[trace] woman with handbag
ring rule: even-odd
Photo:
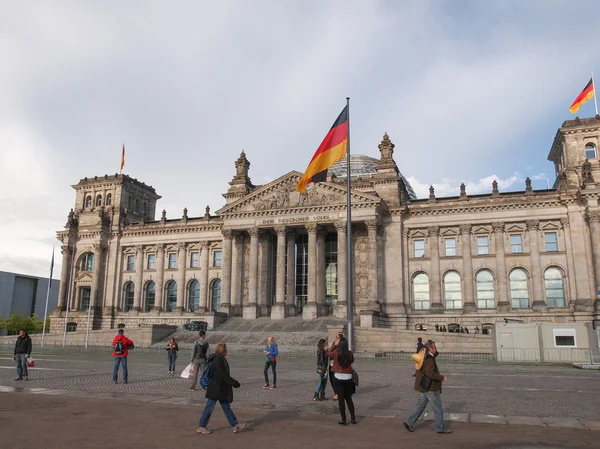
[[[167,353],[168,357],[169,369],[169,374],[174,374],[177,355],[178,349],[178,345],[174,337],[171,337],[169,343],[166,348]]]
[[[264,371],[265,384],[264,384],[263,388],[268,389],[275,389],[277,380],[276,369],[276,358],[278,354],[278,348],[276,343],[274,337],[270,336],[268,338],[266,347],[264,353],[266,357]],[[273,383],[269,388],[269,382],[268,371],[270,367],[273,375]]]
[[[316,389],[313,400],[316,401],[321,401],[325,400],[325,393],[327,382],[327,377],[328,361],[327,352],[325,349],[326,339],[320,339],[317,346],[317,373],[319,376],[319,382]]]
[[[352,363],[354,362],[354,357],[352,352],[350,351],[347,339],[338,335],[335,341],[327,353],[327,355],[333,359],[333,370],[336,381],[336,392],[338,396],[338,402],[341,418],[340,425],[346,425],[346,419],[345,406],[347,403],[351,418],[351,424],[356,424],[355,411],[352,396],[356,390],[356,385],[354,380]]]

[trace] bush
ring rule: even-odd
[[[18,334],[21,329],[25,330],[28,333],[34,334],[37,333],[41,333],[43,328],[43,321],[39,320],[38,315],[29,316],[22,314],[12,313],[8,319],[0,321],[0,330],[5,329],[9,335],[13,335]],[[48,330],[49,326],[48,319],[46,329]]]

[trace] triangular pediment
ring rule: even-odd
[[[337,184],[324,182],[309,184],[304,195],[297,192],[296,187],[302,176],[300,172],[293,171],[259,188],[251,193],[224,207],[216,212],[217,215],[225,215],[243,213],[262,213],[275,210],[288,209],[298,210],[313,209],[325,206],[345,206],[347,199],[347,189]],[[351,200],[353,204],[371,204],[376,207],[381,201],[377,196],[353,190],[351,194]]]

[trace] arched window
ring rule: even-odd
[[[423,273],[417,273],[413,278],[412,286],[413,288],[413,306],[415,310],[428,310],[430,307],[430,293],[429,278],[427,274]]]
[[[81,261],[81,265],[80,267],[81,271],[86,271],[88,272],[93,271],[94,267],[94,254],[92,253],[87,253],[82,257]]]
[[[596,149],[594,145],[590,143],[587,143],[585,147],[585,151],[586,159],[594,159],[597,157],[596,154]]]
[[[111,205],[112,201],[112,194],[110,193],[109,192],[106,196],[106,205]]]
[[[150,281],[145,285],[144,312],[150,312],[154,308],[155,304],[155,289],[156,287],[154,281]]]
[[[92,199],[91,195],[88,195],[85,200],[85,208],[91,208],[92,206]]]
[[[454,271],[449,271],[444,276],[445,309],[460,309],[462,306],[462,298],[461,279],[459,274]]]
[[[133,307],[134,299],[134,286],[133,282],[127,282],[124,289],[123,311],[126,312],[130,311]]]
[[[102,195],[98,194],[96,197],[95,206],[98,207],[102,206]]]
[[[557,267],[550,267],[544,272],[544,276],[546,295],[546,300],[548,307],[565,307],[565,292],[562,272]]]
[[[218,308],[220,304],[221,296],[221,280],[219,279],[215,279],[211,284],[210,290],[211,302],[211,310],[215,312]]]
[[[166,311],[169,312],[176,310],[177,300],[177,283],[172,280],[167,283],[166,290]]]
[[[197,311],[199,307],[200,291],[200,286],[198,280],[193,280],[189,283],[188,290],[188,310],[192,312]]]
[[[494,292],[494,282],[492,273],[488,270],[482,270],[477,273],[476,277],[477,299],[477,307],[481,309],[489,309],[495,307]]]
[[[509,279],[511,302],[513,308],[529,308],[528,280],[527,273],[522,268],[516,268],[510,272]]]

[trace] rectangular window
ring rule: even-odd
[[[423,258],[425,254],[424,255],[425,249],[425,245],[424,240],[415,240],[414,243],[414,257],[417,258]]]
[[[214,251],[213,254],[213,267],[221,267],[222,265],[222,251],[218,250],[220,251]]]
[[[168,256],[168,269],[173,269],[177,268],[177,254],[175,253],[169,253]]]
[[[477,236],[477,254],[480,255],[488,255],[489,253],[489,241],[487,236]]]
[[[553,329],[554,343],[554,347],[577,347],[576,340],[576,333],[575,329]]]
[[[190,268],[198,268],[199,264],[199,252],[196,251],[192,251],[190,255]]]
[[[127,258],[127,265],[126,270],[129,271],[133,271],[135,268],[135,256],[133,255],[128,255]]]
[[[149,254],[147,257],[147,269],[150,270],[155,270],[156,268],[156,255],[154,254]]]
[[[452,238],[447,238],[449,239],[445,239],[445,255],[448,256],[456,256],[456,239]]]
[[[547,232],[543,235],[545,236],[545,244],[546,252],[554,252],[558,251],[557,233],[555,232]]]
[[[511,251],[512,254],[523,253],[522,238],[523,237],[519,234],[513,234],[515,235],[510,235]]]

